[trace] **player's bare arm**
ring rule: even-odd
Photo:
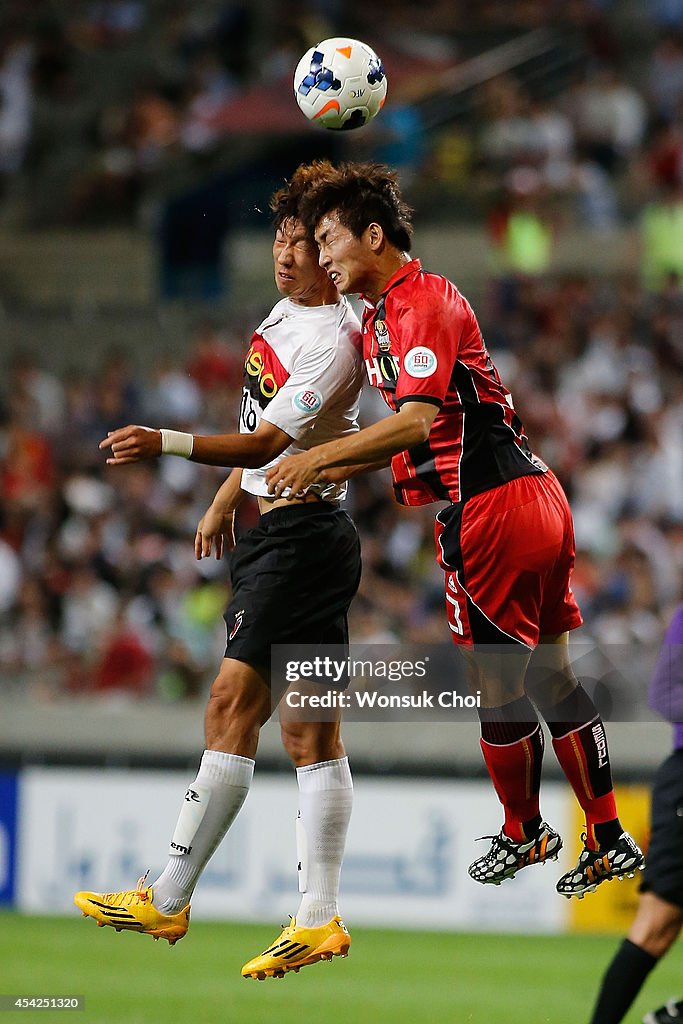
[[[195,539],[195,556],[198,560],[204,557],[209,557],[215,549],[215,559],[221,559],[225,550],[233,550],[235,546],[234,519],[236,509],[247,494],[241,487],[242,467],[234,469],[218,490],[211,504],[198,523]]]
[[[108,465],[115,466],[149,460],[164,454],[180,455],[200,464],[231,467],[260,468],[283,452],[292,442],[292,438],[279,428],[264,420],[252,434],[195,435],[138,425],[129,425],[109,433],[100,443],[100,450],[110,449],[111,455],[106,460]]]
[[[385,418],[353,435],[318,446],[307,452],[288,457],[269,470],[267,476],[270,492],[279,497],[289,487],[288,496],[291,500],[308,487],[330,468],[357,464],[382,463],[388,458],[426,440],[439,409],[439,405],[421,401],[417,402],[406,402],[395,416]]]
[[[341,484],[355,476],[367,473],[375,472],[389,467],[391,463],[391,457],[388,456],[383,459],[365,463],[343,465],[327,469],[321,472],[316,482]]]

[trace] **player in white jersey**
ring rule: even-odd
[[[210,692],[205,719],[205,746],[197,776],[187,789],[169,851],[168,865],[150,886],[141,878],[135,891],[113,893],[78,892],[74,899],[85,915],[116,928],[140,931],[174,943],[187,932],[191,896],[200,874],[240,810],[251,782],[260,728],[269,717],[281,691],[271,692],[270,645],[276,643],[348,643],[346,615],[360,579],[360,550],[355,526],[339,505],[347,487],[340,477],[291,502],[269,496],[264,471],[274,460],[357,430],[358,396],[361,385],[360,328],[353,311],[319,266],[317,247],[297,218],[299,200],[306,185],[305,172],[297,172],[290,183],[273,196],[275,281],[283,297],[253,335],[246,358],[239,434],[197,436],[139,426],[124,427],[109,434],[99,447],[109,450],[108,464],[119,465],[165,454],[181,455],[198,462],[234,467],[199,524],[194,545],[198,559],[234,548],[231,564],[232,598],[226,613],[228,636],[225,657]],[[242,967],[244,977],[282,977],[285,972],[348,952],[350,937],[337,911],[339,876],[352,802],[352,780],[337,720],[321,722],[290,721],[281,711],[282,741],[296,768],[299,791],[297,843],[300,903],[296,916],[271,947]],[[248,492],[256,496],[261,514],[258,524],[234,544],[234,510]]]

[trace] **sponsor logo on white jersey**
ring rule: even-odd
[[[266,400],[271,400],[277,392],[279,387],[274,375],[266,366],[263,353],[252,343],[245,359],[245,371],[247,375],[258,383],[259,390]]]

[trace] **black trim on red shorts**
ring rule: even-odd
[[[439,538],[444,564],[456,573],[461,589],[465,595],[468,624],[474,646],[504,645],[529,649],[522,641],[498,628],[494,622],[486,616],[474,602],[468,592],[468,587],[460,541],[463,514],[466,502],[459,502],[442,509],[437,513],[436,518],[443,528]]]

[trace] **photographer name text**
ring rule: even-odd
[[[424,690],[420,693],[400,694],[386,694],[373,690],[351,691],[325,691],[319,694],[304,693],[296,690],[290,690],[286,695],[286,704],[293,709],[323,709],[336,708],[347,711],[351,708],[369,709],[379,709],[476,708],[480,707],[481,694],[479,690],[475,695],[461,695],[456,690],[451,690],[434,693]]]

